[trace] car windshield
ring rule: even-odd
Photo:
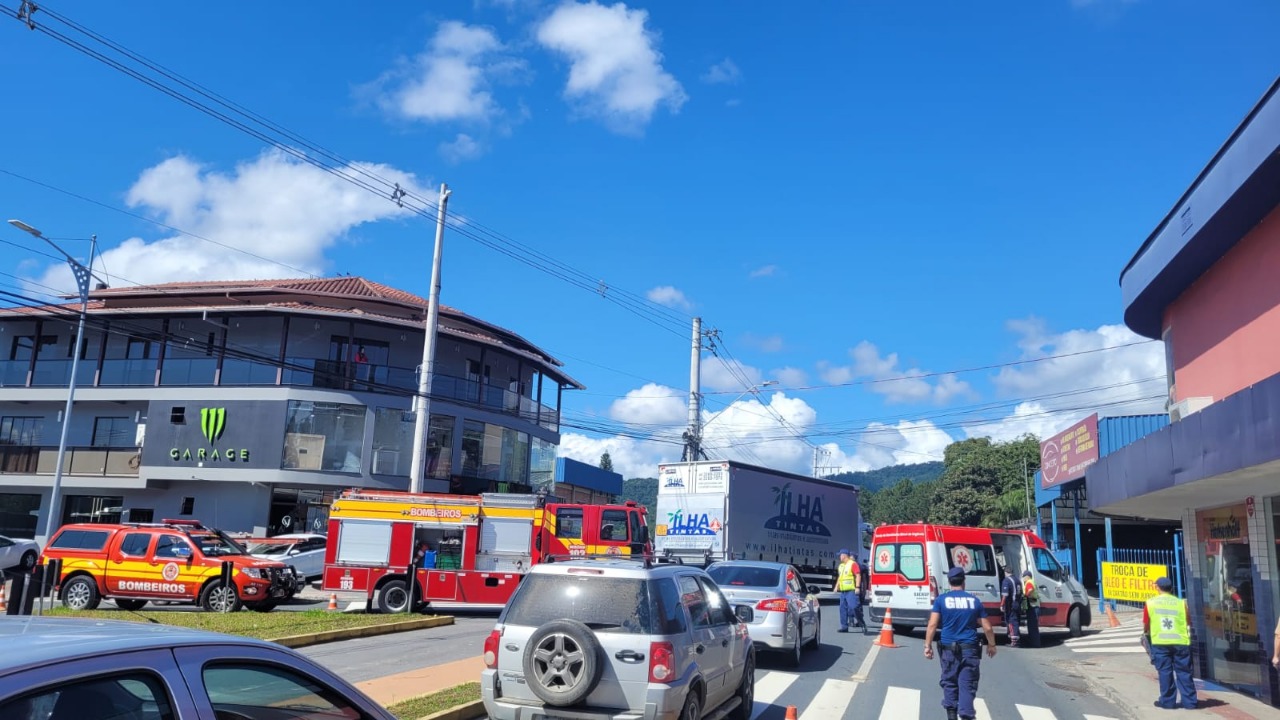
[[[220,534],[204,534],[198,535],[192,534],[192,538],[198,545],[201,552],[207,556],[226,556],[247,554],[244,548],[227,536]]]
[[[724,587],[758,587],[775,588],[781,584],[781,571],[776,568],[730,565],[712,565],[707,571],[717,585]]]
[[[248,550],[250,554],[259,555],[285,555],[293,545],[293,543],[264,543],[250,546]]]
[[[500,623],[536,627],[553,620],[568,618],[577,620],[598,631],[639,634],[655,634],[648,585],[643,578],[604,578],[597,576],[534,574],[524,580],[506,609]]]

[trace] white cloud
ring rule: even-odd
[[[642,477],[656,477],[658,464],[680,460],[682,448],[679,444],[651,442],[623,436],[591,437],[577,433],[563,433],[558,450],[559,455],[597,466],[602,453],[608,452],[615,471],[627,478]]]
[[[729,58],[725,59],[711,66],[708,70],[701,78],[703,82],[710,84],[736,84],[740,82],[742,77],[740,68]]]
[[[642,425],[661,425],[666,424],[676,426],[686,423],[688,418],[687,392],[653,383],[649,383],[638,389],[630,391],[624,397],[614,401],[611,405],[609,412],[611,418],[620,422]]]
[[[751,271],[748,276],[752,279],[766,277],[770,277],[774,275],[778,272],[779,268],[776,264],[768,264]]]
[[[408,119],[435,122],[460,120],[486,121],[502,112],[489,89],[493,80],[510,74],[514,68],[523,68],[523,62],[502,55],[503,45],[491,30],[454,21],[442,23],[423,54],[386,74],[372,85],[380,104],[388,112]]]
[[[872,423],[862,430],[849,436],[849,442],[856,450],[851,456],[851,463],[867,465],[856,469],[873,469],[895,464],[914,464],[942,460],[945,448],[955,440],[952,436],[929,420],[901,420],[894,424]]]
[[[454,140],[440,144],[439,149],[442,156],[449,162],[455,164],[480,157],[485,151],[484,146],[474,138],[464,133],[459,133]]]
[[[347,181],[277,151],[268,151],[226,173],[211,170],[184,156],[173,157],[143,171],[126,195],[126,204],[165,224],[220,243],[216,244],[183,234],[150,241],[135,237],[103,252],[97,269],[120,274],[111,278],[114,285],[206,279],[262,279],[325,273],[327,266],[325,252],[360,224],[409,215],[408,211]],[[356,167],[385,178],[414,193],[430,194],[412,175],[385,165],[357,163]],[[59,265],[49,269],[40,282],[62,288],[75,287],[67,270]],[[353,167],[342,172],[355,175]]]
[[[678,111],[687,98],[679,82],[662,68],[657,34],[646,28],[649,13],[638,9],[632,10],[622,3],[606,6],[593,1],[584,3],[568,2],[561,5],[536,29],[537,40],[545,47],[566,56],[571,63],[564,95],[584,114],[600,119],[615,132],[635,133],[647,125],[656,109],[662,105],[673,113]]]
[[[801,369],[789,366],[774,370],[770,374],[777,379],[783,388],[794,388],[803,387],[808,384],[808,374]]]
[[[650,301],[670,307],[682,310],[688,310],[692,307],[692,303],[687,299],[683,292],[672,286],[667,285],[653,288],[647,292],[646,296]]]
[[[830,384],[845,384],[861,379],[869,380],[865,387],[873,392],[884,396],[888,402],[931,402],[943,404],[959,398],[973,396],[974,392],[970,384],[951,373],[928,377],[918,377],[930,374],[918,368],[900,368],[898,355],[894,352],[882,357],[875,344],[863,341],[849,351],[853,364],[842,366],[833,365],[824,361],[819,363],[819,373],[823,380]]]
[[[716,356],[702,360],[700,374],[700,383],[703,390],[731,392],[741,392],[763,381],[763,373],[757,368],[735,361],[728,361]],[[744,379],[750,384],[744,385]]]

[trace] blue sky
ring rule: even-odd
[[[566,430],[563,452],[593,462],[607,449],[627,475],[652,474],[658,461],[676,459],[688,382],[688,323],[695,314],[720,332],[719,352],[742,364],[735,375],[708,353],[703,370],[709,419],[753,382],[779,381],[736,404],[707,427],[712,454],[800,470],[812,467],[815,445],[827,451],[821,465],[854,469],[935,459],[951,438],[1052,432],[1087,414],[1163,409],[1160,345],[1138,343],[1120,324],[1119,270],[1278,73],[1280,8],[1271,2],[1204,3],[1187,0],[1046,0],[1034,3],[833,3],[781,13],[775,5],[716,2],[623,5],[496,0],[364,7],[332,1],[230,6],[140,2],[124,7],[66,0],[37,11],[36,25],[82,40],[60,15],[213,91],[374,174],[431,198],[442,180],[454,188],[449,210],[470,224],[446,237],[443,302],[519,332],[559,357],[588,390],[565,396],[566,422],[605,431]],[[115,283],[349,273],[426,294],[432,222],[326,174],[10,18],[0,18],[0,60],[7,72],[0,179],[2,211],[59,238],[98,234]],[[66,272],[23,248],[0,243],[5,289],[64,283]],[[478,225],[581,273],[605,298],[475,242]],[[230,245],[230,251],[118,210]],[[0,239],[32,248],[30,237],[6,228]],[[1059,354],[1069,357],[1002,367],[1007,363]]]

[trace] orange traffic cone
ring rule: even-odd
[[[1106,612],[1108,619],[1109,627],[1113,628],[1120,627],[1121,623],[1112,607],[1109,604],[1106,608]]]
[[[0,612],[7,611],[7,602],[5,596],[5,587],[7,583],[4,581],[0,581]]]
[[[902,647],[895,644],[894,641],[891,617],[891,610],[886,608],[884,619],[879,637],[873,644],[877,646],[889,648],[895,648]]]
[[[797,708],[793,705],[788,705],[786,711],[785,720],[797,720]]]
[[[332,593],[329,600],[327,610],[332,611],[338,610],[337,598],[336,593]]]

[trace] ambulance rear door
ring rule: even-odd
[[[932,606],[932,598],[927,570],[925,537],[923,533],[895,534],[880,531],[887,528],[880,528],[873,539],[871,554],[871,591],[868,595],[871,617],[874,622],[882,622],[886,609],[890,610],[893,624],[899,627],[923,627],[927,622]]]

